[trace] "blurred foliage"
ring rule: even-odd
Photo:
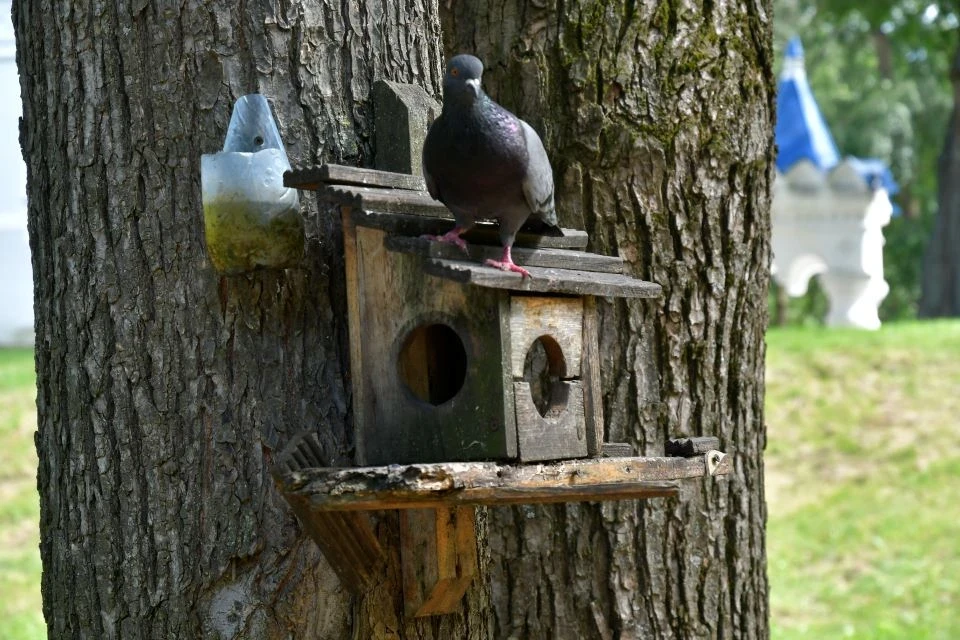
[[[774,0],[776,69],[779,74],[783,51],[790,36],[799,35],[804,45],[807,74],[814,94],[842,155],[880,158],[889,165],[902,190],[893,199],[902,212],[885,230],[885,276],[892,290],[879,310],[882,321],[916,317],[924,250],[937,208],[937,164],[946,134],[946,124],[953,104],[948,72],[958,41],[958,2],[916,2],[909,0]],[[817,312],[822,305],[817,300],[789,302],[788,322],[806,324],[812,322],[803,311]]]
[[[796,298],[787,297],[781,287],[772,278],[768,298],[769,316],[772,324],[814,327],[823,325],[829,306],[829,302],[820,284],[819,277],[814,277],[809,280],[806,294]],[[779,296],[783,309],[779,311],[776,304]],[[782,314],[782,323],[778,321],[778,315]]]

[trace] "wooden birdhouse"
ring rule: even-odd
[[[583,252],[588,237],[582,232],[564,229],[556,235],[520,234],[515,242],[515,258],[530,270],[531,279],[483,265],[483,259],[500,253],[495,224],[485,225],[465,236],[471,253],[465,256],[458,248],[422,239],[423,234],[444,232],[454,224],[448,211],[424,192],[422,181],[412,176],[329,166],[290,174],[290,184],[318,187],[319,197],[336,205],[342,216],[350,334],[351,370],[358,458],[365,464],[487,460],[535,461],[599,456],[602,444],[595,296],[656,297],[661,287],[623,274],[622,260]]]
[[[481,224],[464,236],[469,249],[466,255],[455,247],[424,239],[425,234],[442,234],[454,226],[451,214],[426,193],[422,179],[412,175],[324,164],[286,173],[285,186],[315,191],[321,204],[338,214],[342,223],[357,467],[326,468],[313,431],[306,429],[275,456],[274,475],[281,492],[347,587],[360,594],[384,578],[383,565],[399,555],[405,608],[410,617],[454,612],[478,568],[474,513],[475,505],[632,499],[678,496],[680,480],[729,473],[730,463],[713,436],[668,440],[663,457],[636,457],[630,445],[605,442],[599,375],[597,297],[658,297],[661,286],[625,275],[622,259],[586,253],[587,234],[567,229],[548,234],[525,228],[517,236],[512,256],[533,275],[531,279],[483,265],[484,258],[499,258],[501,250],[496,224]],[[400,510],[399,554],[389,554],[363,511]],[[423,90],[384,83],[383,92],[396,96]],[[401,113],[409,131],[425,132],[424,121]],[[415,153],[402,153],[403,170],[410,171]]]
[[[628,445],[604,442],[599,375],[596,296],[656,297],[661,287],[625,275],[621,259],[585,253],[586,233],[565,229],[553,236],[520,230],[514,246],[514,258],[531,272],[531,279],[483,265],[483,259],[501,254],[496,225],[483,223],[465,236],[470,253],[421,237],[446,232],[454,223],[448,211],[424,192],[422,179],[409,175],[330,165],[288,172],[285,184],[313,191],[342,217],[356,451],[358,468],[326,469],[309,437],[291,444],[278,458],[276,473],[285,496],[346,584],[361,593],[387,558],[361,510],[402,509],[400,538],[404,596],[408,615],[437,615],[455,610],[477,567],[473,505],[676,496],[679,479],[729,472],[715,437],[673,442],[675,457],[637,458]]]

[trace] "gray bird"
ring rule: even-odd
[[[453,244],[466,251],[466,242],[459,236],[474,226],[478,219],[497,219],[503,250],[502,260],[487,260],[486,264],[507,271],[519,272],[522,277],[530,277],[529,272],[512,261],[511,250],[517,232],[530,216],[534,215],[553,227],[557,225],[552,169],[541,139],[533,128],[487,96],[481,87],[482,62],[472,55],[458,55],[448,62],[443,84],[444,100],[441,114],[433,123],[424,142],[422,161],[423,174],[430,195],[448,207],[457,221],[454,229],[441,236],[426,236],[430,239]]]

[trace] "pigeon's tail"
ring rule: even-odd
[[[531,215],[522,227],[523,231],[546,236],[562,237],[563,233],[557,222],[556,214],[554,210],[548,218],[540,214]]]
[[[545,226],[550,227],[559,228],[557,213],[553,202],[553,194],[551,194],[549,205],[549,207],[536,212],[530,217],[539,221]]]
[[[524,196],[532,216],[540,219],[548,225],[557,226],[557,218],[554,201],[554,184],[552,170],[546,151],[539,136],[530,125],[521,120],[521,126],[524,133],[528,158],[526,175],[522,185]]]

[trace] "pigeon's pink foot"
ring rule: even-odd
[[[454,245],[461,249],[464,253],[468,253],[467,244],[460,236],[463,233],[467,231],[467,229],[457,226],[450,231],[442,235],[434,235],[426,234],[420,237],[425,239]]]
[[[484,260],[486,265],[505,271],[510,271],[519,273],[523,277],[532,278],[531,274],[524,268],[512,262],[499,261],[491,259]]]
[[[519,273],[523,279],[524,277],[533,279],[532,275],[525,269],[514,263],[512,259],[510,246],[505,246],[502,258],[500,261],[489,259],[485,260],[485,264],[504,271],[510,271]]]

